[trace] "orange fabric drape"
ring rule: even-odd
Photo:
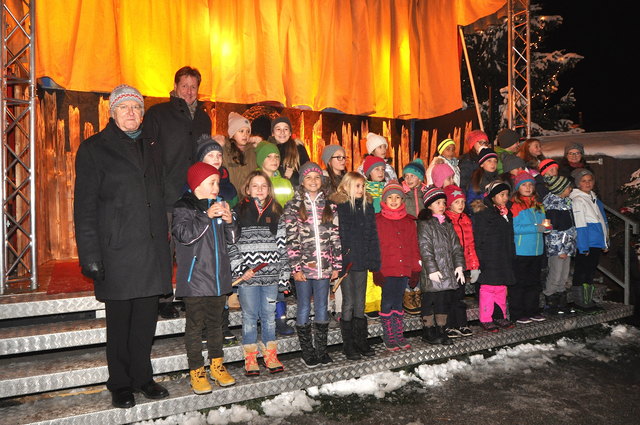
[[[278,101],[287,106],[305,105],[317,110],[332,106],[349,114],[371,114],[384,117],[427,118],[443,115],[462,107],[457,43],[457,25],[466,25],[499,9],[506,0],[147,0],[125,1],[39,0],[37,4],[37,75],[49,77],[62,86],[70,90],[107,92],[120,83],[132,84],[147,96],[166,97],[173,86],[173,75],[179,67],[190,64],[202,72],[201,96],[213,100],[237,103]]]

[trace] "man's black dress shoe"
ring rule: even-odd
[[[173,303],[161,303],[160,305],[159,312],[160,316],[165,319],[174,319],[180,317],[179,312]]]
[[[162,386],[154,381],[150,381],[150,382],[144,385],[137,389],[137,391],[141,392],[146,398],[151,399],[160,399],[165,398],[169,396],[169,392]]]
[[[136,405],[135,400],[132,388],[126,387],[115,390],[111,392],[112,398],[112,406],[119,408],[130,408]]]

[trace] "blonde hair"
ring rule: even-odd
[[[352,210],[355,210],[355,202],[356,198],[354,194],[355,190],[355,186],[358,181],[362,182],[363,188],[366,183],[366,178],[359,173],[351,171],[345,174],[342,179],[336,191],[345,195],[348,197]],[[365,211],[367,202],[363,198],[363,211]],[[365,196],[363,193],[363,197]]]

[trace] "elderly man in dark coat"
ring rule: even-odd
[[[141,137],[141,123],[144,110],[143,96],[134,87],[122,85],[115,88],[109,97],[111,119],[104,129],[81,143],[76,156],[76,177],[74,207],[75,232],[82,273],[93,279],[96,299],[105,302],[107,337],[106,351],[109,374],[107,388],[112,392],[112,404],[117,407],[127,408],[135,405],[134,392],[141,392],[148,398],[163,398],[168,396],[167,390],[154,382],[150,354],[156,326],[159,295],[171,292],[171,265],[168,241],[168,228],[164,205],[162,178],[162,163],[158,144]]]

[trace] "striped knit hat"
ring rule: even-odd
[[[437,146],[437,150],[438,154],[442,155],[442,154],[447,147],[451,145],[455,146],[455,141],[451,139],[448,138],[441,141]]]
[[[550,192],[556,195],[560,195],[570,184],[570,180],[563,176],[560,175],[556,176],[548,176],[544,178],[546,184]]]
[[[501,180],[494,180],[486,186],[485,190],[486,196],[490,199],[494,197],[499,193],[505,190],[510,191],[511,189],[509,184]]]
[[[365,159],[363,165],[363,171],[366,177],[369,178],[370,176],[370,172],[375,168],[380,166],[384,167],[386,166],[386,162],[382,159],[372,155],[368,155]]]
[[[555,168],[559,168],[558,164],[555,160],[551,159],[543,159],[539,164],[539,172],[544,176],[546,172],[555,167]]]
[[[140,92],[135,88],[128,85],[124,84],[118,86],[114,88],[109,97],[109,110],[112,114],[116,106],[125,101],[132,100],[138,103],[142,107],[144,113],[144,99]]]
[[[515,188],[516,192],[518,189],[523,183],[528,182],[535,184],[535,180],[533,176],[529,173],[525,171],[522,171],[516,175],[515,179],[514,180]]]
[[[493,149],[489,148],[484,148],[480,150],[479,155],[478,164],[481,165],[487,160],[491,158],[495,158],[497,161],[497,155]]]
[[[439,199],[445,199],[446,201],[446,196],[444,191],[440,188],[433,186],[429,186],[424,190],[423,197],[423,201],[425,208],[426,208],[434,202]]]
[[[385,202],[387,197],[392,194],[398,194],[403,200],[405,197],[402,186],[397,180],[390,180],[384,187],[382,194],[382,201]]]

